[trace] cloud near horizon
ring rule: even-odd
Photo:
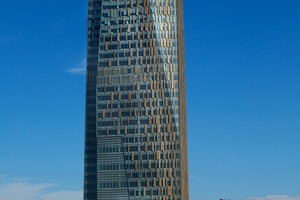
[[[58,184],[44,183],[31,183],[27,180],[21,179],[16,179],[10,176],[6,175],[0,175],[0,200],[82,200],[83,196],[83,191],[79,190],[62,190],[56,189]],[[252,197],[245,200],[300,200],[300,195],[293,196],[281,195],[271,195],[264,197]]]
[[[54,184],[46,183],[31,183],[27,181],[19,180],[9,180],[8,181],[7,176],[0,176],[0,200],[82,200],[83,196],[83,192],[81,191],[69,190],[56,190],[53,188],[57,185]]]
[[[262,197],[253,197],[246,199],[249,200],[300,200],[300,195],[296,196],[279,195],[268,195],[270,196]]]

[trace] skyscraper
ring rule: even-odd
[[[88,34],[87,57],[85,147],[84,186],[84,200],[188,200],[188,186],[186,122],[185,85],[185,76],[183,30],[183,9],[182,0],[88,0]]]

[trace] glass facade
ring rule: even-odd
[[[183,35],[182,0],[89,0],[88,11],[87,79],[86,86],[85,164],[84,173],[84,200],[188,200],[186,128],[184,60]]]

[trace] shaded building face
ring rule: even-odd
[[[182,9],[182,0],[89,0],[88,11],[87,79],[86,84],[86,109],[84,195],[84,200],[184,200],[188,199],[186,128],[184,63]]]

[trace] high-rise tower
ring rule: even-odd
[[[88,35],[87,58],[86,93],[85,155],[84,178],[84,200],[188,200],[188,183],[186,127],[185,78],[183,28],[183,9],[182,0],[88,0]]]

